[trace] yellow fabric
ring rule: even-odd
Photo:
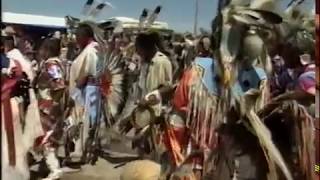
[[[150,92],[156,89],[161,85],[171,85],[172,81],[172,66],[167,56],[160,52],[157,52],[155,56],[154,56],[152,60],[152,64],[149,67],[149,71],[147,75],[146,84],[147,92]]]
[[[151,63],[149,67],[146,79],[146,85],[145,83],[146,92],[149,93],[157,89],[161,85],[167,86],[172,84],[172,65],[170,61],[167,56],[160,52],[157,52],[151,61]],[[161,111],[161,102],[157,105],[153,106],[154,111],[156,116],[159,116]]]
[[[72,92],[76,86],[76,82],[81,79],[90,75],[92,76],[96,76],[96,67],[98,60],[97,51],[96,47],[99,45],[95,42],[93,42],[86,46],[86,47],[74,61],[71,66],[70,71],[70,75],[69,88],[70,92]]]
[[[69,89],[71,95],[72,95],[76,87],[76,85],[77,81],[85,77],[90,76],[88,75],[95,76],[96,74],[96,65],[98,61],[97,51],[96,47],[99,45],[95,42],[89,43],[86,47],[74,61],[71,66],[70,70],[70,74]],[[78,120],[82,119],[83,113],[84,113],[82,105],[76,103],[75,107],[72,113],[73,119]]]

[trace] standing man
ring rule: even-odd
[[[154,36],[156,35],[152,34],[142,33],[137,36],[136,41],[136,50],[142,61],[141,69],[138,84],[140,92],[140,97],[143,97],[142,104],[146,105],[153,104],[156,99],[154,96],[146,96],[150,93],[164,86],[170,86],[172,83],[172,65],[168,57],[164,54],[158,50],[157,44],[157,40]],[[159,103],[153,107],[156,116],[160,116],[161,110],[161,103]]]
[[[81,157],[83,154],[84,144],[88,137],[89,131],[89,127],[93,129],[94,124],[98,117],[98,109],[100,97],[98,89],[97,73],[98,53],[98,43],[95,41],[93,29],[87,24],[80,24],[77,30],[76,35],[76,40],[81,52],[73,62],[70,69],[70,74],[69,89],[70,95],[75,102],[75,106],[71,116],[76,125],[82,124],[83,126],[80,131],[80,139],[76,141],[75,146],[75,152],[70,155],[73,157]]]
[[[38,97],[41,121],[43,130],[45,131],[45,135],[42,139],[41,146],[44,152],[45,159],[50,171],[50,173],[46,179],[47,180],[59,179],[62,175],[62,171],[60,168],[59,162],[56,154],[58,153],[58,147],[62,146],[63,126],[64,116],[64,105],[63,96],[64,98],[65,85],[63,68],[61,60],[58,58],[60,54],[60,41],[57,39],[46,39],[43,43],[41,47],[41,52],[42,50],[45,59],[41,66],[36,82],[38,86]]]
[[[162,107],[162,102],[158,98],[160,95],[158,90],[162,87],[170,86],[172,83],[172,66],[170,61],[168,57],[158,50],[157,44],[157,40],[153,34],[142,33],[137,36],[135,43],[136,52],[140,56],[141,64],[140,69],[140,73],[137,81],[133,86],[133,91],[130,95],[125,108],[122,113],[124,117],[121,123],[125,122],[124,124],[134,116],[137,121],[134,122],[136,132],[138,132],[147,126],[151,120],[143,111],[147,109],[153,110],[155,117],[159,117],[161,113]],[[136,142],[139,144],[133,144],[139,146],[140,153],[145,154],[145,153],[149,154],[151,149],[149,149],[147,145],[146,147],[144,142]],[[138,107],[134,104],[138,99]]]

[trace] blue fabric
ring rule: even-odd
[[[1,57],[1,68],[9,68],[10,60],[5,56],[7,55],[1,54],[0,59]]]
[[[265,72],[262,68],[254,67],[250,67],[252,68],[240,70],[237,81],[234,86],[233,89],[234,93],[240,96],[241,96],[249,90],[252,89],[258,89],[261,81],[267,79],[267,76]]]
[[[84,90],[85,100],[85,107],[89,117],[90,125],[96,124],[99,121],[101,113],[101,106],[100,108],[101,102],[101,98],[99,88],[98,86],[87,85]]]
[[[197,57],[195,60],[195,64],[196,64],[198,68],[200,68],[203,73],[202,80],[204,84],[211,94],[218,95],[219,93],[219,83],[216,81],[218,76],[218,70],[216,61],[211,58],[209,58]]]

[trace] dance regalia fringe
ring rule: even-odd
[[[190,131],[190,139],[191,149],[190,153],[194,150],[201,150],[203,153],[203,158],[199,159],[202,162],[195,162],[202,167],[202,168],[205,173],[207,166],[203,163],[206,162],[211,151],[215,149],[217,145],[217,137],[216,130],[223,121],[222,109],[220,107],[220,99],[218,95],[219,93],[212,88],[217,88],[216,85],[209,87],[207,80],[214,81],[214,77],[217,76],[217,72],[205,72],[212,68],[212,64],[209,65],[207,64],[208,67],[200,67],[204,65],[195,64],[193,68],[196,74],[189,92],[188,114],[186,123],[187,127]],[[206,73],[209,73],[209,77],[212,77],[212,79],[206,79]],[[211,59],[212,63],[216,65],[214,61],[216,61]],[[205,60],[199,60],[202,61],[207,61]]]
[[[315,178],[313,169],[315,152],[313,141],[316,138],[313,130],[314,128],[314,118],[310,116],[305,107],[299,104],[293,100],[286,100],[281,102],[271,103],[264,107],[259,113],[261,120],[263,120],[265,124],[269,124],[273,128],[272,124],[276,122],[284,122],[286,128],[291,128],[288,130],[291,130],[289,134],[285,134],[286,131],[282,132],[279,132],[275,129],[270,129],[275,137],[279,133],[285,136],[292,136],[291,143],[292,147],[289,148],[293,149],[297,150],[290,153],[285,150],[289,149],[285,145],[279,144],[278,147],[282,154],[286,156],[286,162],[290,167],[291,172],[293,172],[295,177],[293,178],[310,180]],[[275,143],[277,143],[277,139],[275,139]]]
[[[62,135],[63,109],[62,111],[64,105],[63,100],[64,93],[65,89],[65,84],[64,77],[63,66],[61,62],[58,58],[51,58],[46,60],[41,68],[41,72],[38,77],[39,95],[39,106],[43,130],[47,133],[47,137],[44,137],[37,139],[42,141],[41,144],[48,143],[52,143],[56,145],[59,141]],[[54,132],[50,137],[50,141],[48,141],[50,132]]]
[[[15,140],[14,134],[14,130],[12,108],[10,100],[11,100],[13,92],[14,91],[16,87],[15,87],[19,79],[22,75],[22,69],[20,64],[16,61],[13,62],[16,64],[15,75],[16,76],[12,78],[8,77],[1,77],[2,84],[1,87],[1,95],[2,93],[1,102],[3,111],[4,123],[5,130],[7,134],[8,149],[9,165],[11,166],[15,166],[16,164],[16,156],[15,143],[14,138]]]
[[[187,122],[188,129],[192,130],[191,131],[191,143],[194,148],[202,150],[207,153],[204,153],[205,157],[202,163],[206,161],[208,153],[215,148],[217,144],[217,139],[215,130],[218,126],[221,120],[222,116],[219,116],[220,111],[218,105],[219,97],[211,94],[207,91],[206,87],[203,85],[201,81],[198,81],[192,88],[190,95],[192,98],[188,107],[189,111]]]
[[[14,64],[12,70],[14,73],[12,77],[5,76],[1,76],[1,116],[2,124],[4,124],[1,131],[2,133],[2,162],[1,166],[2,174],[1,179],[8,180],[27,180],[29,177],[29,172],[27,166],[26,157],[28,146],[27,148],[28,142],[24,142],[28,137],[24,136],[31,136],[27,132],[23,133],[23,126],[21,122],[25,112],[21,112],[20,105],[19,101],[14,95],[17,90],[17,85],[19,81],[22,77],[22,69],[21,64],[17,61],[14,60],[10,63]]]

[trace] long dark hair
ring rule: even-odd
[[[59,39],[51,38],[49,39],[45,39],[42,44],[40,49],[42,50],[44,54],[43,53],[44,57],[42,58],[46,59],[54,57],[59,57],[60,53],[60,41]]]
[[[155,32],[150,32],[150,36],[153,38],[157,48],[158,48],[158,50],[167,56],[170,57],[170,52],[167,51],[164,46],[162,37],[161,37],[159,33]]]
[[[72,61],[76,58],[77,54],[77,46],[75,42],[70,41],[69,43],[68,41],[67,48],[68,49],[67,52],[66,56],[67,60]]]

